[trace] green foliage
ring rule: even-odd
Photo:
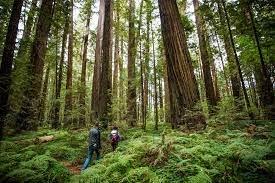
[[[272,180],[272,176],[274,172],[274,134],[272,134],[272,123],[267,121],[251,121],[247,120],[232,122],[218,128],[211,125],[204,131],[200,133],[192,133],[188,134],[168,128],[164,125],[160,125],[160,131],[153,131],[153,123],[148,123],[148,127],[146,132],[139,129],[123,129],[123,122],[121,125],[121,132],[123,139],[115,152],[110,152],[110,145],[106,144],[107,140],[107,132],[102,133],[103,148],[102,157],[99,161],[93,162],[91,166],[84,171],[79,175],[74,175],[64,166],[63,162],[69,162],[73,165],[78,166],[82,164],[86,154],[86,145],[87,131],[83,130],[73,131],[75,132],[42,130],[38,132],[27,133],[13,137],[6,138],[1,144],[0,161],[1,161],[0,172],[1,182],[119,182],[208,182],[267,182]],[[41,144],[31,144],[31,139],[43,135],[54,135],[56,140]],[[266,135],[252,135],[247,133],[247,127],[252,125],[256,126],[255,134],[260,133]]]

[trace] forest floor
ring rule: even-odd
[[[73,131],[41,129],[36,132],[26,132],[19,135],[7,137],[1,142],[0,157],[0,182],[104,182],[176,182],[196,182],[200,183],[209,182],[270,182],[274,181],[272,176],[275,172],[275,142],[274,144],[275,133],[274,122],[268,121],[247,121],[236,121],[226,125],[209,125],[207,129],[203,132],[189,133],[173,130],[169,127],[163,124],[158,131],[153,131],[153,124],[149,124],[146,132],[137,128],[132,129],[120,128],[123,138],[115,152],[111,152],[111,147],[107,140],[108,132],[103,130],[102,135],[102,158],[97,162],[93,162],[89,168],[80,173],[80,168],[86,156],[88,129]],[[54,140],[42,143],[35,143],[34,139],[46,135],[54,135]]]

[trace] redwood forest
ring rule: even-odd
[[[183,182],[196,183],[274,183],[275,166],[275,2],[271,0],[0,0],[0,182],[7,183],[61,183],[65,182],[88,183],[138,182],[155,183],[179,183]]]

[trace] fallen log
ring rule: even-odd
[[[48,135],[50,136],[44,136],[35,138],[34,142],[37,143],[42,143],[49,142],[54,140],[54,136],[52,135]]]

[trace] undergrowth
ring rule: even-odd
[[[273,123],[268,121],[237,121],[224,125],[222,125],[218,128],[210,124],[205,131],[197,133],[185,133],[172,129],[162,124],[158,132],[154,131],[152,126],[149,125],[146,133],[140,129],[125,129],[121,130],[123,138],[115,152],[111,152],[110,146],[107,142],[107,132],[102,133],[103,148],[102,157],[99,161],[95,162],[87,169],[78,175],[71,172],[63,163],[68,162],[72,165],[80,167],[86,155],[87,147],[86,148],[87,130],[83,130],[75,132],[65,131],[39,130],[38,132],[28,132],[12,137],[6,137],[1,143],[0,160],[1,164],[0,169],[0,182],[104,182],[120,182],[124,183],[129,182],[150,182],[154,183],[161,182],[172,182],[176,183],[183,182],[202,183],[215,182],[272,182],[272,176],[275,172],[275,164],[274,155],[275,147],[274,138],[275,136]],[[34,143],[33,138],[46,135],[54,135],[54,140],[50,142],[38,144]],[[254,130],[248,130],[252,126]]]

